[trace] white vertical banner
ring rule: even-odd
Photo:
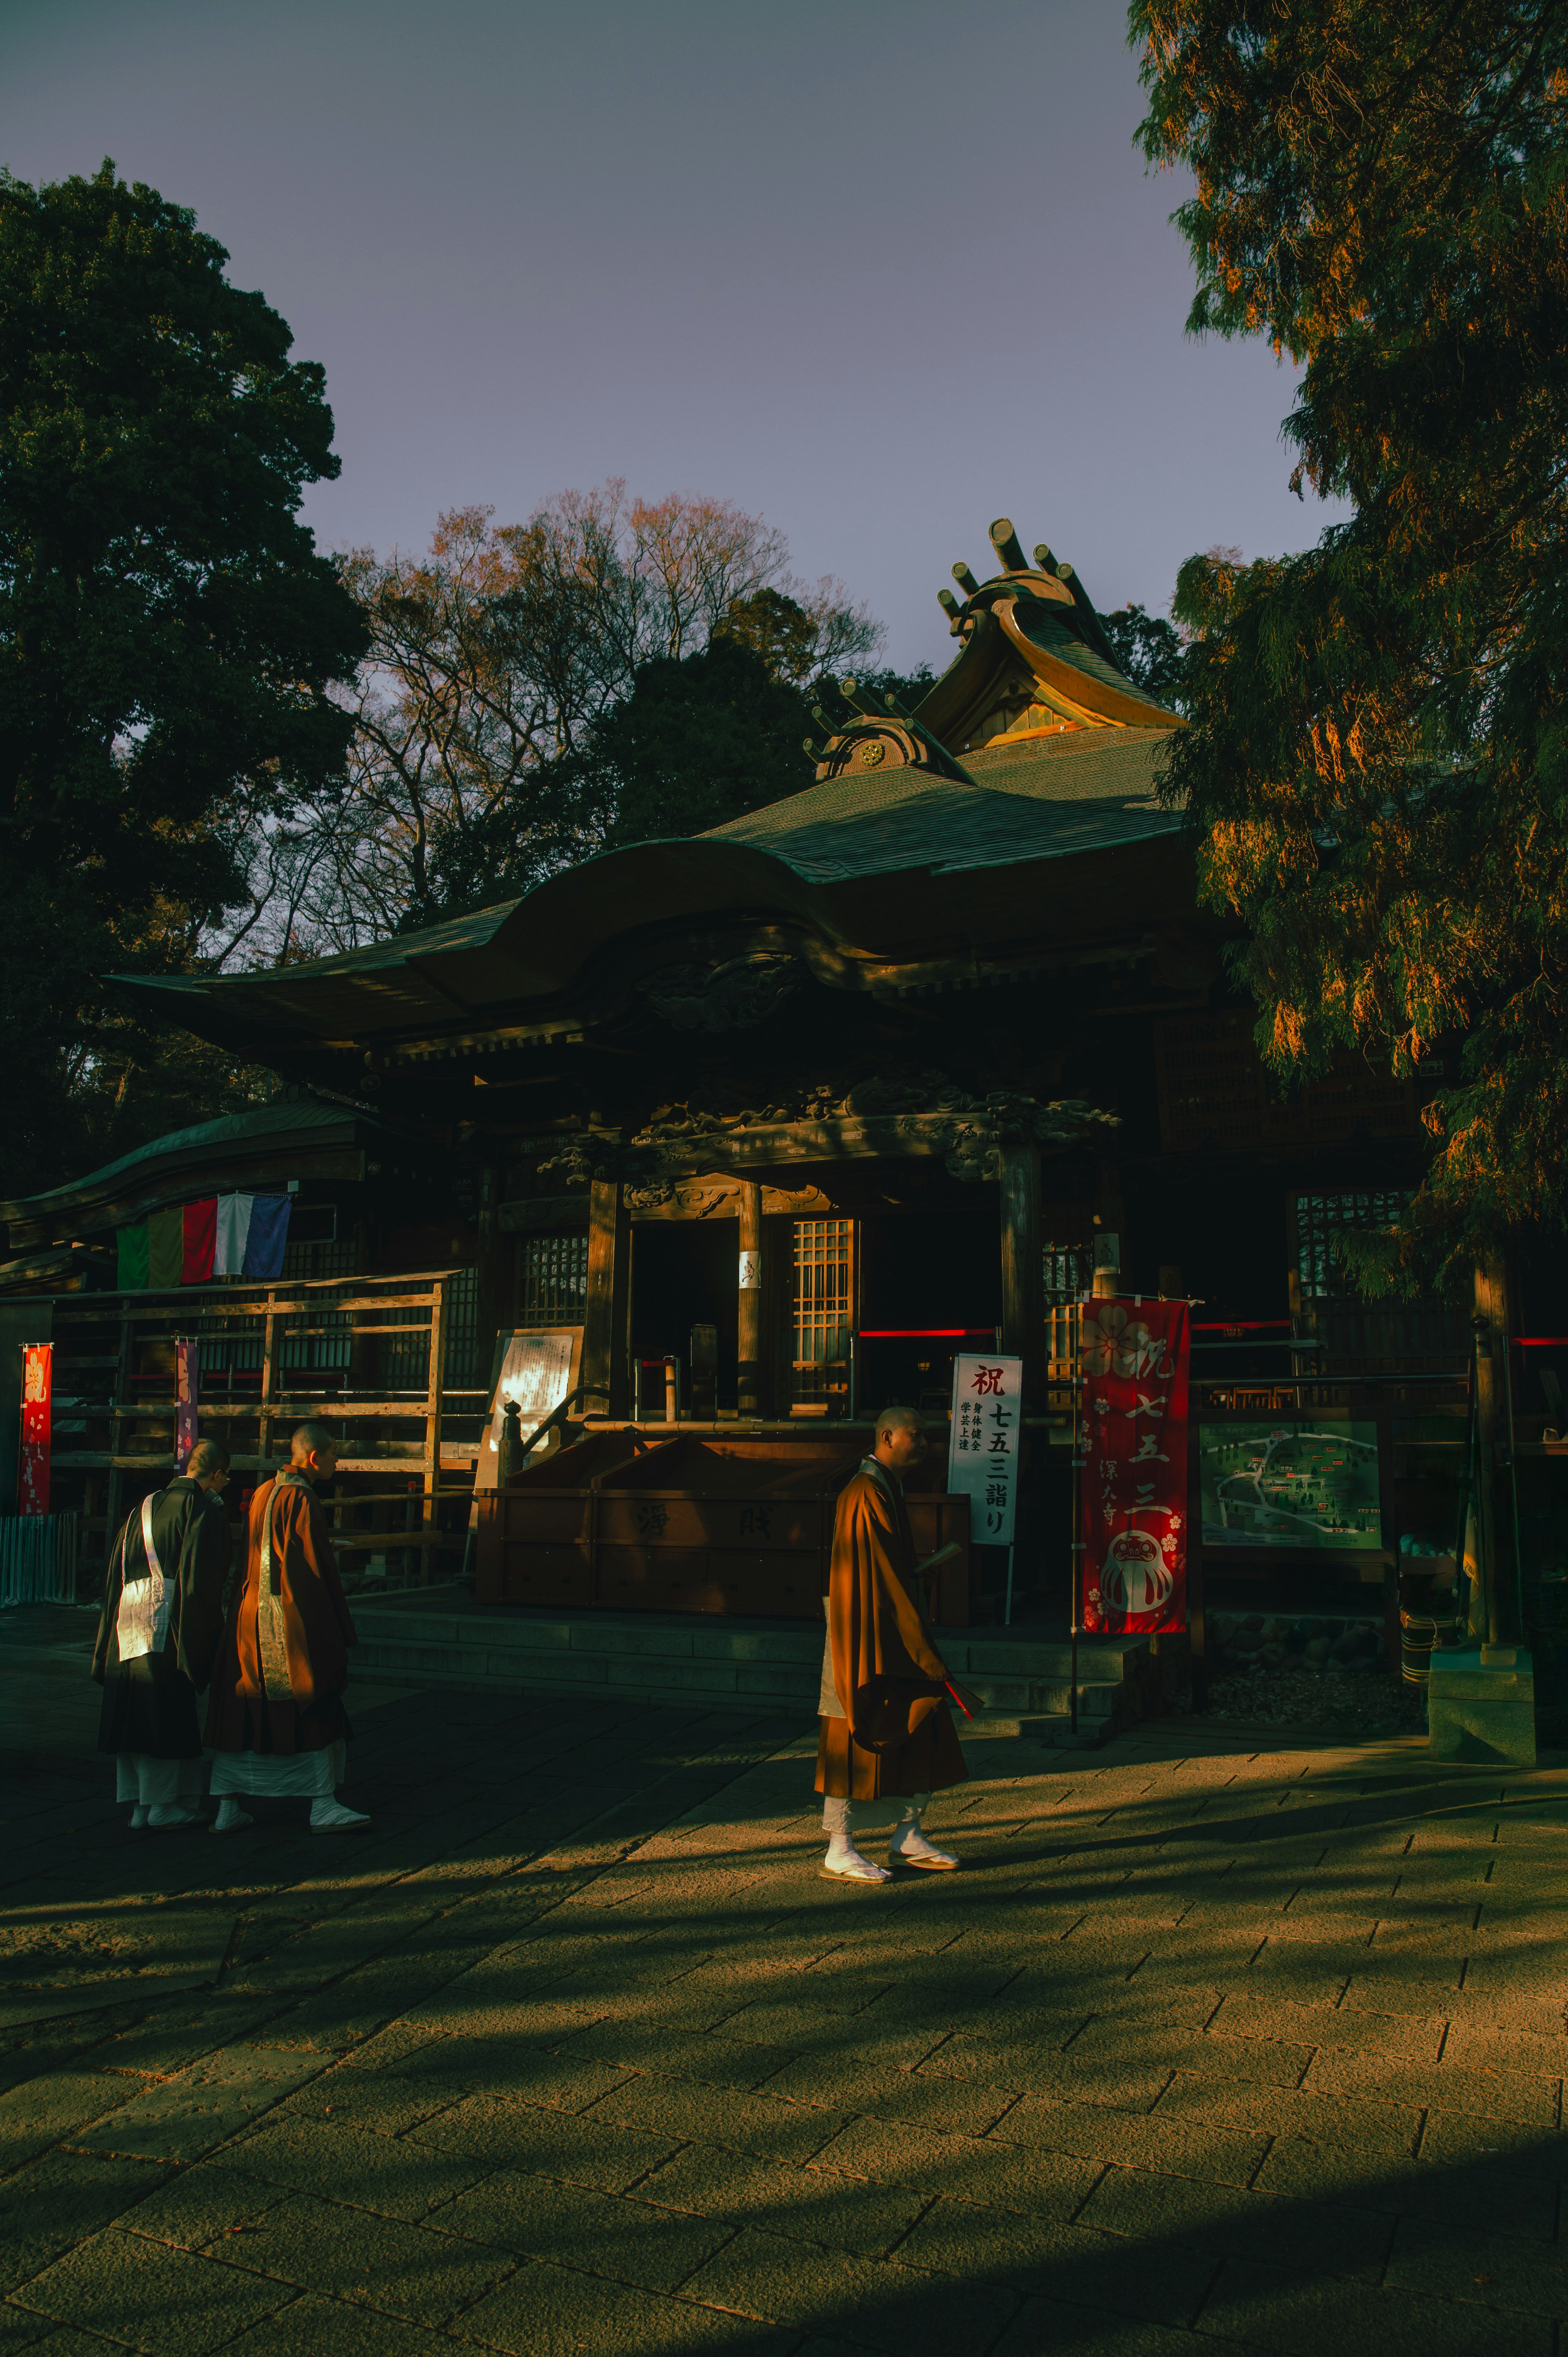
[[[970,1497],[972,1544],[1011,1546],[1014,1543],[1022,1416],[1022,1359],[993,1354],[976,1356],[955,1355],[950,1448],[949,1491]]]

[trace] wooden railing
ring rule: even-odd
[[[448,1288],[457,1271],[446,1269],[380,1277],[340,1277],[259,1286],[230,1284],[166,1292],[59,1296],[52,1305],[56,1439],[53,1473],[83,1477],[83,1539],[101,1540],[119,1525],[127,1476],[174,1469],[174,1341],[189,1337],[202,1343],[198,1429],[225,1443],[234,1473],[265,1475],[287,1459],[291,1431],[306,1419],[343,1431],[339,1475],[404,1477],[402,1488],[349,1489],[334,1500],[338,1524],[347,1510],[399,1503],[418,1512],[406,1528],[335,1532],[335,1544],[350,1551],[417,1550],[427,1567],[443,1498],[469,1498],[476,1444],[446,1440],[445,1423],[481,1414],[484,1394],[446,1391],[442,1378]],[[416,1380],[396,1391],[377,1381],[376,1353],[395,1336],[392,1349]],[[84,1425],[87,1445],[72,1446],[61,1425]]]

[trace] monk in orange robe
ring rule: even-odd
[[[221,1801],[214,1833],[236,1831],[254,1822],[239,1805],[239,1794],[310,1797],[312,1832],[335,1833],[365,1830],[371,1819],[343,1806],[335,1796],[346,1768],[346,1742],[353,1734],[341,1698],[348,1681],[348,1652],[358,1641],[335,1563],[328,1518],[315,1490],[337,1469],[338,1444],[323,1426],[307,1422],[292,1434],[290,1466],[257,1489],[251,1505],[245,1577],[231,1609],[210,1687],[206,1739],[216,1754],[209,1790]]]
[[[822,1677],[816,1789],[824,1795],[824,1830],[830,1837],[823,1878],[865,1883],[886,1882],[890,1871],[865,1857],[854,1846],[852,1826],[895,1821],[889,1854],[896,1867],[952,1872],[960,1861],[930,1843],[922,1830],[921,1816],[934,1792],[966,1781],[968,1773],[948,1703],[947,1670],[918,1609],[912,1586],[916,1557],[901,1477],[922,1460],[926,1449],[924,1420],[912,1409],[893,1407],[878,1417],[875,1448],[839,1499],[832,1553]]]

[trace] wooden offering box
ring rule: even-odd
[[[820,1620],[837,1499],[860,1461],[862,1448],[829,1435],[719,1437],[688,1433],[657,1442],[631,1429],[592,1436],[513,1478],[504,1491],[480,1502],[478,1600],[562,1608],[701,1612]],[[918,1558],[956,1540],[961,1552],[931,1580],[929,1616],[946,1626],[965,1626],[971,1620],[968,1499],[911,1490],[908,1501]]]

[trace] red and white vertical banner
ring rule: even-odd
[[[175,1450],[177,1476],[184,1473],[198,1437],[198,1418],[200,1347],[197,1340],[176,1339],[176,1420]]]
[[[1079,1352],[1082,1381],[1080,1626],[1096,1634],[1176,1632],[1187,1627],[1187,1583],[1189,1309],[1186,1302],[1119,1299],[1084,1303]]]
[[[20,1450],[19,1455],[18,1511],[22,1516],[48,1515],[49,1508],[52,1394],[52,1344],[24,1345]]]

